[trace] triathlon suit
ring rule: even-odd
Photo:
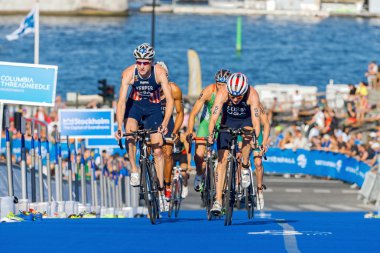
[[[143,123],[146,129],[157,130],[162,123],[163,117],[161,111],[160,91],[161,87],[155,80],[155,75],[154,66],[151,66],[151,75],[145,79],[141,78],[138,72],[137,68],[135,68],[134,81],[126,106],[125,118],[132,118],[136,120],[139,124]]]
[[[198,125],[197,137],[208,137],[209,135],[208,126],[209,128],[209,123],[211,118],[212,112],[212,108],[214,104],[216,95],[216,84],[213,84],[213,91],[211,99],[204,104],[199,126]],[[216,124],[216,127],[219,128],[221,117],[219,117]]]
[[[167,138],[171,138],[174,128],[174,121],[173,116],[172,114],[169,120],[168,125],[167,127],[168,129],[167,135],[166,133],[165,137]],[[164,117],[166,109],[166,97],[164,95],[162,89],[160,93],[161,101],[161,110],[163,117]]]
[[[249,90],[238,104],[234,104],[229,97],[227,102],[223,104],[222,111],[222,115],[221,124],[231,128],[236,128],[234,129],[245,127],[252,127],[251,111],[250,107],[251,106],[247,104],[247,100],[249,96]],[[230,144],[232,137],[229,133],[221,132],[217,139],[217,149],[229,149]]]

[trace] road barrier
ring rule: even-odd
[[[268,160],[263,160],[264,170],[267,173],[276,173],[283,174],[287,173],[292,174],[305,174],[320,177],[327,177],[340,180],[351,183],[356,183],[359,187],[363,184],[366,172],[370,170],[370,166],[363,162],[359,161],[354,158],[338,153],[322,151],[308,150],[298,149],[295,151],[288,149],[270,148],[266,154]]]

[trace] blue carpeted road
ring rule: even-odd
[[[136,219],[46,219],[41,222],[6,223],[0,224],[0,252],[63,252],[67,253],[76,252],[150,252],[154,253],[165,252],[190,252],[194,253],[203,252],[292,252],[380,252],[380,219],[363,219],[364,213],[278,212],[269,212],[252,220],[247,220],[245,211],[234,212],[233,225],[229,227],[223,226],[223,219],[210,221],[205,220],[205,211],[182,211],[180,219],[173,219],[163,218],[158,225],[151,225],[148,219],[144,218]]]

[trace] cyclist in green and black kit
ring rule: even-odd
[[[208,86],[202,91],[193,108],[190,114],[188,127],[187,136],[191,135],[195,138],[194,129],[195,118],[202,108],[203,106],[203,110],[200,122],[196,136],[199,137],[208,137],[209,133],[208,128],[211,117],[211,110],[213,106],[217,91],[226,84],[228,78],[231,74],[230,70],[221,69],[215,73],[215,83]],[[194,182],[194,187],[195,191],[201,191],[202,187],[204,168],[205,165],[203,160],[206,149],[206,141],[196,141],[196,146],[194,160],[196,164],[196,169],[197,173]],[[217,121],[220,122],[220,117]]]

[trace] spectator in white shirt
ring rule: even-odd
[[[295,93],[292,98],[293,104],[292,113],[293,111],[293,117],[294,119],[298,119],[299,113],[299,111],[302,105],[303,100],[303,96],[300,94],[298,90],[296,90]]]

